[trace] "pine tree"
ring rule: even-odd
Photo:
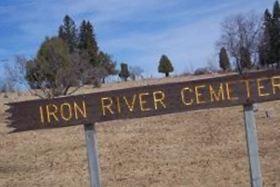
[[[273,64],[273,62],[271,56],[271,52],[270,39],[269,32],[265,29],[262,36],[260,44],[258,47],[259,53],[259,65],[262,67],[267,67],[271,64]]]
[[[273,10],[273,14],[271,22],[270,34],[271,40],[271,48],[272,58],[274,62],[275,64],[276,62],[278,69],[280,66],[280,8],[279,3],[277,0],[274,4]]]
[[[125,63],[121,63],[121,70],[119,74],[119,77],[125,81],[127,81],[127,80],[130,75],[128,68],[128,65]]]
[[[96,73],[95,80],[97,80],[100,82],[96,84],[100,84],[101,80],[104,84],[106,76],[118,74],[116,72],[115,66],[116,68],[116,63],[112,60],[111,56],[104,52],[99,50],[93,26],[89,21],[83,20],[80,26],[79,31],[79,42],[78,47],[80,51],[80,55],[84,57],[88,62],[94,70]],[[85,83],[89,83],[93,81],[90,80],[85,80]]]
[[[248,49],[244,47],[241,47],[240,50],[240,58],[241,56],[240,61],[241,68],[242,70],[245,69],[250,69],[252,66],[251,55]]]
[[[230,64],[226,49],[223,47],[222,47],[219,54],[219,62],[220,68],[224,70],[224,71],[229,70],[230,70]]]
[[[59,28],[59,37],[65,41],[68,44],[70,53],[72,53],[77,46],[77,31],[75,23],[71,18],[70,16],[66,15],[63,20],[63,26],[62,24]]]
[[[272,16],[268,9],[266,9],[264,13],[264,26],[268,28],[271,27]]]
[[[265,10],[264,16],[263,31],[260,43],[258,47],[259,51],[259,65],[263,67],[268,66],[274,63],[273,58],[273,53],[271,43],[273,42],[271,37],[272,23],[272,16],[268,9]]]
[[[280,17],[280,9],[279,2],[277,1],[275,1],[273,8],[273,18],[275,19],[279,19]]]
[[[98,65],[98,51],[99,51],[97,43],[95,37],[94,29],[91,23],[88,21],[83,20],[81,26],[80,26],[79,45],[80,50],[87,52],[90,58],[89,62],[93,65],[95,66]]]
[[[72,63],[71,56],[69,51],[68,46],[61,38],[57,37],[52,37],[51,39],[47,38],[42,44],[39,50],[35,59],[27,62],[26,69],[26,78],[31,88],[41,89],[44,92],[45,96],[51,98],[60,95],[65,95],[68,93],[70,86],[79,86],[79,76],[73,73],[76,71]]]
[[[87,21],[83,20],[79,28],[79,42],[78,46],[80,49],[84,49],[88,48],[86,46],[86,31],[87,33],[86,28],[86,22]]]
[[[172,72],[174,71],[174,69],[171,62],[167,56],[166,55],[162,55],[159,62],[158,71],[160,73],[165,73],[165,76],[168,77],[171,71]]]

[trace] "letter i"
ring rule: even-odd
[[[116,99],[117,109],[118,113],[121,113],[120,100],[119,96],[118,98],[117,96]]]
[[[42,106],[39,107],[40,111],[40,115],[41,123],[44,123],[44,119],[43,110]]]

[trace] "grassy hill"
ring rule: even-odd
[[[115,121],[97,124],[97,134],[102,185],[116,187],[135,187],[150,186],[154,187],[185,186],[199,187],[204,186],[241,186],[248,187],[250,180],[242,107],[233,107],[217,109],[205,110],[138,119]],[[4,103],[35,98],[26,93],[18,94],[12,93],[6,98],[0,94],[0,186],[53,186],[89,186],[88,166],[83,126],[70,127],[58,129],[31,131],[13,134],[8,134],[9,130],[5,122]],[[258,109],[256,113],[256,118],[264,185],[276,187],[280,186],[280,102],[269,102],[262,104],[258,104]],[[123,88],[142,85],[193,79],[193,76],[183,78],[173,78],[148,80],[105,85],[98,89],[84,88],[78,93],[87,93],[95,91]],[[266,110],[270,114],[270,118],[266,118]]]

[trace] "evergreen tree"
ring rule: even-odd
[[[45,93],[45,97],[49,98],[61,95],[66,95],[70,87],[79,85],[79,75],[75,74],[76,70],[72,62],[70,53],[67,44],[61,38],[57,37],[48,38],[44,41],[39,50],[35,59],[28,61],[26,67],[26,78],[31,88],[41,89]]]
[[[90,57],[89,62],[93,65],[95,66],[98,65],[98,51],[99,51],[95,36],[94,29],[91,23],[88,21],[83,20],[81,26],[80,26],[79,45],[80,50],[84,52],[88,53],[89,57]]]
[[[259,65],[262,67],[267,67],[271,64],[273,64],[271,53],[270,39],[269,32],[265,29],[262,36],[260,44],[258,47],[259,51]]]
[[[162,55],[159,62],[158,71],[160,73],[165,73],[165,76],[168,77],[170,73],[174,71],[174,69],[171,62],[167,56],[166,55]]]
[[[62,24],[59,28],[59,37],[65,41],[69,47],[70,52],[72,53],[77,46],[77,31],[75,23],[71,18],[70,16],[66,15],[63,20],[63,26]]]
[[[97,78],[103,82],[104,83],[107,76],[116,74],[116,68],[115,70],[116,63],[113,62],[111,56],[104,52],[100,51],[99,50],[95,36],[94,29],[92,25],[89,21],[83,20],[80,27],[79,40],[79,45],[80,53],[88,57],[88,62],[90,63],[97,73]],[[89,81],[91,80],[87,81],[85,82],[91,82]]]
[[[121,63],[121,69],[119,75],[120,78],[126,81],[127,81],[127,80],[130,75],[128,68],[128,65],[125,63]]]
[[[247,48],[243,47],[241,47],[240,50],[240,65],[242,70],[245,69],[250,69],[252,66],[251,56],[249,50]]]
[[[224,71],[229,70],[230,70],[230,64],[226,49],[223,47],[222,47],[219,54],[219,62],[220,68],[224,70]]]
[[[273,8],[273,18],[275,19],[279,19],[280,17],[280,9],[279,2],[277,1],[275,1]]]
[[[79,49],[84,49],[88,48],[86,46],[86,34],[87,30],[86,26],[86,22],[87,21],[83,20],[79,28],[79,43],[78,45]]]
[[[271,43],[273,42],[271,37],[272,25],[272,16],[268,9],[267,8],[264,14],[263,32],[261,38],[260,43],[258,47],[259,51],[259,65],[263,67],[268,66],[274,63],[273,54]]]
[[[278,68],[280,67],[280,10],[279,3],[277,0],[274,4],[273,11],[273,15],[271,21],[270,33],[271,41],[271,54],[273,62],[276,63]]]
[[[272,17],[272,16],[268,9],[266,9],[264,13],[264,27],[269,28],[271,27]]]

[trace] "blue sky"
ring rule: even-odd
[[[0,74],[3,74],[3,64],[12,62],[15,55],[24,55],[30,58],[35,56],[39,46],[46,36],[52,36],[57,34],[57,28],[60,25],[65,14],[70,15],[75,21],[78,26],[83,19],[90,20],[94,25],[98,43],[100,48],[109,53],[119,62],[126,62],[132,66],[136,65],[142,67],[145,71],[146,75],[158,76],[157,69],[158,62],[161,55],[165,54],[170,58],[174,65],[176,74],[184,71],[207,65],[208,59],[214,59],[217,52],[215,47],[215,43],[220,35],[220,24],[223,19],[229,15],[251,11],[262,14],[265,8],[271,8],[275,0],[211,0],[207,1],[203,0],[105,0],[0,0]]]

